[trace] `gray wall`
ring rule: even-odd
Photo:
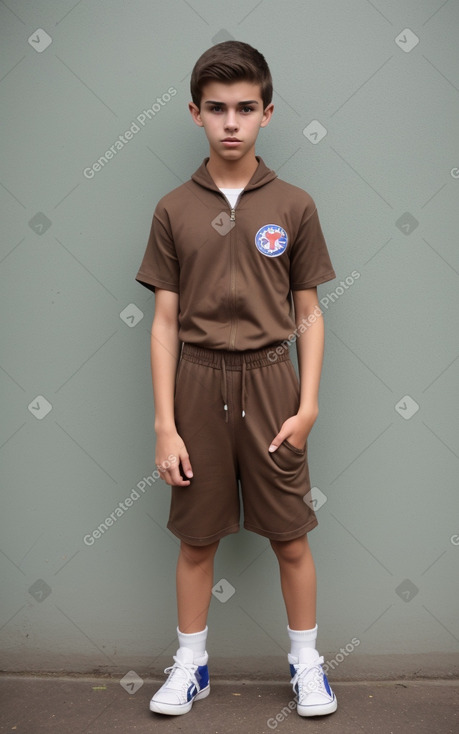
[[[189,75],[197,56],[213,43],[232,37],[254,44],[268,57],[275,83],[275,115],[269,127],[260,133],[258,153],[285,179],[308,190],[316,200],[338,279],[318,287],[328,329],[319,416],[310,438],[310,465],[320,526],[310,536],[318,571],[319,646],[337,678],[358,675],[451,673],[459,646],[457,571],[459,557],[457,359],[459,168],[456,121],[459,110],[458,42],[459,4],[453,0],[309,0],[218,3],[204,0],[162,2],[8,1],[0,5],[2,78],[0,83],[2,247],[0,268],[2,320],[0,457],[2,470],[0,637],[4,669],[158,673],[176,649],[174,572],[178,543],[166,530],[169,490],[161,481],[146,480],[154,470],[153,407],[149,358],[149,334],[155,298],[133,280],[147,241],[153,209],[159,197],[188,178],[207,153],[204,133],[192,124],[187,110]],[[208,646],[218,670],[242,671],[285,676],[286,624],[275,559],[265,539],[243,531],[222,541],[217,561]],[[87,171],[129,129],[132,133],[99,171]],[[118,507],[119,516],[100,538],[86,538]],[[119,507],[132,492],[132,506]]]

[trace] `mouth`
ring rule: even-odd
[[[228,147],[234,147],[240,144],[242,141],[234,137],[227,137],[221,141],[223,145],[227,146]]]

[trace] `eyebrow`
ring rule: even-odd
[[[206,100],[203,104],[209,105],[213,105],[226,106],[226,103],[218,101],[210,100]],[[246,101],[242,101],[237,103],[239,106],[247,106],[245,105],[253,104],[257,105],[259,101],[255,100],[250,100]]]

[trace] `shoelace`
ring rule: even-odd
[[[302,693],[306,694],[316,692],[322,693],[328,696],[324,683],[323,676],[323,672],[321,666],[324,662],[324,657],[319,657],[317,661],[315,661],[313,665],[308,666],[307,664],[295,664],[296,673],[291,682],[292,682],[293,686],[298,685],[298,695],[301,699]],[[308,673],[312,673],[311,677],[306,683],[305,679]]]
[[[189,666],[184,665],[176,656],[173,656],[174,665],[166,668],[163,673],[170,674],[169,678],[167,682],[168,687],[179,692],[186,692],[190,684],[193,683],[199,688],[198,682],[194,673],[197,667],[198,666],[193,666],[191,670]]]

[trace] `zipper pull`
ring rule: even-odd
[[[230,212],[230,221],[235,221],[235,210],[233,207]]]

